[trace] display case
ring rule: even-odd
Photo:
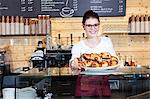
[[[39,97],[44,98],[46,95],[47,94],[52,92],[51,85],[51,77],[41,76],[26,76],[14,75],[10,75],[8,76],[4,76],[3,79],[2,90],[3,88],[3,97],[7,98],[10,97],[13,99],[21,98],[20,96],[24,95],[24,98],[30,97],[28,99],[33,98],[34,97]],[[30,94],[28,93],[29,91],[30,93]],[[33,97],[31,98],[31,96]]]

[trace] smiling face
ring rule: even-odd
[[[92,18],[92,17],[88,19],[87,18],[84,24],[83,23],[83,27],[85,31],[88,38],[92,38],[96,37],[99,31],[99,26],[100,24],[97,18]]]

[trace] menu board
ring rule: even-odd
[[[21,16],[21,15],[25,17],[37,17],[37,15],[43,15],[43,14],[52,16],[53,17],[78,17],[83,16],[84,12],[88,10],[92,10],[96,12],[100,16],[125,16],[126,12],[126,0],[0,0],[0,16],[4,15],[5,16]]]

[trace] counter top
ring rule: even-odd
[[[68,70],[66,66],[63,72],[59,71],[63,69],[55,68],[56,69],[52,68],[33,68],[26,72],[21,74],[20,76],[57,76],[76,75],[82,74],[83,75],[131,75],[135,74],[142,75],[148,75],[146,76],[150,77],[150,69],[143,67],[120,67],[115,69],[107,70],[98,70],[94,69],[94,71],[90,70],[83,71],[79,70],[75,70],[71,71],[70,70],[69,68]]]

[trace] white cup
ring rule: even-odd
[[[74,10],[68,7],[64,7],[63,9],[62,7],[62,14],[65,15],[70,15],[74,13]]]

